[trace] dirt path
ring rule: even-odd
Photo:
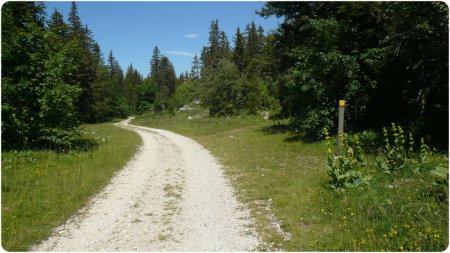
[[[87,208],[80,210],[76,217],[68,221],[65,225],[58,228],[50,238],[32,249],[36,251],[250,251],[258,249],[259,240],[253,228],[248,210],[236,200],[232,188],[214,157],[199,144],[190,139],[168,131],[128,125],[130,119],[117,124],[118,126],[131,129],[139,134],[143,140],[143,145],[140,150],[124,169],[117,173],[108,186],[90,202]]]

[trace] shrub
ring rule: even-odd
[[[329,182],[331,187],[336,190],[342,190],[346,188],[353,188],[368,184],[368,182],[371,178],[371,176],[363,176],[362,171],[366,164],[364,154],[359,142],[359,137],[355,136],[356,145],[354,150],[349,144],[347,135],[340,136],[343,140],[341,148],[342,155],[338,156],[334,156],[331,150],[331,145],[328,131],[325,127],[324,132],[328,155],[327,160],[327,165],[328,167],[327,174],[331,177]]]
[[[383,127],[384,145],[381,158],[376,159],[377,166],[389,174],[408,173],[416,173],[420,171],[427,170],[428,156],[429,158],[430,152],[429,148],[425,143],[423,138],[421,138],[420,145],[420,151],[417,153],[415,149],[415,142],[412,133],[408,133],[408,141],[406,138],[406,134],[402,127],[392,123],[390,130]]]

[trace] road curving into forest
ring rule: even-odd
[[[56,229],[52,236],[40,244],[33,247],[32,251],[252,251],[257,250],[260,240],[255,231],[249,210],[235,199],[234,191],[217,161],[210,153],[192,139],[164,130],[129,125],[131,118],[115,125],[138,132],[143,141],[143,145],[135,156],[122,170],[118,172],[105,189],[91,200],[87,207],[81,210],[63,225]]]

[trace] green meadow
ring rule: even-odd
[[[2,151],[2,247],[8,251],[27,251],[30,246],[47,238],[54,228],[62,224],[78,210],[84,206],[92,195],[101,190],[113,176],[115,172],[121,169],[132,157],[141,141],[138,135],[134,132],[116,127],[110,124],[83,125],[86,137],[94,139],[98,143],[96,147],[91,147],[86,150],[59,152],[47,150],[23,151]]]
[[[330,188],[326,162],[327,156],[327,149],[324,142],[308,143],[297,141],[295,137],[286,130],[286,121],[281,120],[265,121],[262,115],[220,118],[206,116],[208,110],[199,109],[191,111],[172,114],[145,114],[135,119],[132,123],[139,125],[170,130],[191,137],[200,143],[221,161],[224,166],[225,172],[234,187],[240,200],[252,208],[252,213],[256,221],[256,228],[266,243],[259,250],[314,251],[444,251],[448,244],[448,188],[439,188],[431,174],[426,172],[409,175],[388,175],[372,164],[365,169],[373,177],[366,186],[339,192]],[[442,154],[434,154],[429,157],[431,167],[439,165],[448,166],[446,156]],[[366,158],[370,161],[377,158],[373,155]]]

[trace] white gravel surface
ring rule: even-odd
[[[130,118],[116,125],[137,132],[143,140],[143,145],[133,159],[112,179],[110,184],[99,194],[93,198],[88,206],[80,211],[64,225],[56,229],[52,237],[31,249],[34,251],[256,251],[260,242],[254,228],[248,209],[236,200],[233,189],[223,174],[221,167],[213,156],[200,145],[191,139],[168,131],[128,125]]]

